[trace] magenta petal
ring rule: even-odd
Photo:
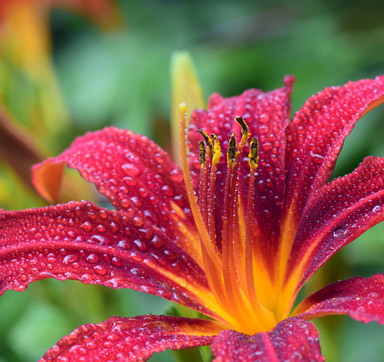
[[[359,167],[350,174],[335,180],[319,189],[310,200],[305,210],[294,241],[290,262],[290,266],[293,270],[299,265],[305,269],[299,287],[323,264],[335,253],[344,246],[355,239],[365,231],[384,219],[384,158],[372,157],[367,157]]]
[[[19,211],[4,211],[0,209],[0,294],[9,289],[23,291],[29,283],[46,278],[55,278],[60,280],[73,279],[89,284],[97,284],[115,288],[128,288],[157,295],[209,314],[196,297],[197,289],[207,290],[206,275],[186,253],[165,237],[162,231],[155,226],[145,225],[141,228],[137,228],[134,223],[125,213],[107,210],[88,202],[70,202],[72,203],[42,208]]]
[[[215,357],[217,362],[256,362],[311,361],[323,361],[325,360],[321,353],[317,331],[314,325],[300,318],[294,317],[281,321],[271,332],[264,332],[251,336],[230,330],[221,331],[212,344],[211,348]]]
[[[287,130],[287,161],[286,168],[288,172],[287,197],[286,202],[289,207],[294,200],[294,211],[294,216],[297,221],[311,193],[327,182],[332,173],[337,158],[344,141],[353,128],[356,122],[368,111],[384,101],[384,75],[373,79],[367,79],[348,83],[344,86],[327,88],[318,94],[311,97],[295,115]]]
[[[216,324],[208,320],[183,318],[179,317],[153,316],[149,315],[130,318],[112,317],[104,322],[96,324],[87,324],[80,327],[67,336],[61,339],[57,344],[47,351],[39,362],[58,361],[97,362],[108,362],[143,361],[149,359],[153,353],[161,352],[169,348],[175,350],[206,345],[210,344],[216,334],[220,330]]]
[[[377,274],[367,278],[357,277],[332,284],[326,287],[306,298],[298,307],[295,313],[300,317],[307,319],[311,319],[326,315],[332,315],[347,314],[354,319],[366,323],[374,321],[384,325],[384,274]]]
[[[68,149],[58,156],[47,160],[33,167],[33,178],[35,186],[42,195],[46,197],[57,193],[59,188],[61,171],[64,164],[71,168],[78,170],[84,179],[95,184],[98,190],[108,198],[116,209],[123,210],[130,216],[135,216],[138,226],[144,218],[160,228],[164,228],[173,240],[177,241],[181,237],[174,219],[181,219],[193,231],[195,227],[191,216],[182,173],[180,168],[175,164],[167,153],[147,138],[127,130],[121,130],[113,127],[109,127],[97,132],[90,132],[83,136],[77,138]],[[176,205],[180,212],[176,213],[172,204]],[[59,174],[52,177],[52,173]],[[52,195],[49,199],[56,199]]]

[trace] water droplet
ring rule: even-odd
[[[168,185],[164,185],[161,189],[162,194],[166,196],[171,196],[173,195],[173,191]]]
[[[95,235],[91,236],[92,243],[96,243],[101,245],[105,245],[110,243],[110,241],[106,238],[100,235]]]
[[[137,183],[136,179],[135,179],[131,177],[125,177],[121,180],[124,182],[129,186],[132,186],[133,187],[137,185]]]
[[[261,114],[259,118],[259,122],[263,124],[268,123],[270,119],[270,117],[268,113],[264,113],[266,114]]]
[[[86,260],[88,263],[95,264],[99,262],[99,258],[97,254],[92,253],[92,254],[89,255],[86,259]]]
[[[104,225],[100,224],[99,225],[98,224],[96,228],[97,230],[97,231],[102,233],[106,231],[106,229]]]
[[[92,229],[92,224],[89,222],[87,221],[85,222],[79,227],[85,231],[90,232]]]
[[[333,237],[336,238],[337,238],[343,235],[345,231],[343,227],[340,227],[336,228],[333,232]]]
[[[108,215],[107,214],[107,210],[103,209],[100,209],[99,211],[99,215],[102,219],[106,219]]]
[[[116,223],[115,222],[111,222],[109,226],[109,228],[112,233],[116,233],[118,231],[118,227]]]
[[[155,235],[151,241],[151,245],[156,248],[160,248],[164,246],[166,243],[166,242],[163,238],[158,235]]]
[[[371,298],[375,299],[379,297],[377,292],[370,292],[368,295],[369,298]]]
[[[380,205],[377,205],[372,208],[372,212],[378,212],[380,209]]]
[[[259,128],[259,130],[260,134],[264,134],[264,133],[268,132],[268,126],[264,125],[261,125]]]
[[[116,266],[117,267],[121,267],[122,264],[121,259],[115,256],[113,257],[112,257],[111,261],[112,265]]]
[[[322,164],[324,160],[324,156],[319,154],[313,153],[311,150],[310,152],[310,156],[311,154],[314,163],[318,164]]]
[[[137,227],[139,227],[143,225],[144,224],[144,220],[143,218],[139,216],[135,216],[132,221],[133,221],[133,224]]]
[[[164,161],[164,156],[160,153],[156,153],[154,156],[154,157],[158,163],[162,164]]]
[[[68,265],[73,263],[78,260],[78,257],[75,255],[69,255],[65,256],[63,260],[63,264],[64,264]]]
[[[101,265],[97,265],[92,269],[99,275],[105,275],[107,273],[107,269],[103,266]]]
[[[134,164],[130,163],[125,163],[127,164],[123,164],[121,167],[124,173],[128,176],[134,177],[138,176],[141,172],[140,168],[138,167]]]
[[[141,197],[145,198],[147,197],[149,192],[148,191],[146,188],[141,187],[138,191],[138,193],[139,193]]]
[[[127,250],[130,250],[132,248],[133,244],[130,240],[121,240],[117,243],[117,247]]]
[[[137,207],[141,207],[142,205],[142,201],[136,196],[134,196],[130,198],[131,203]]]
[[[137,239],[132,243],[134,243],[138,250],[142,252],[147,252],[148,250],[148,246],[142,241],[138,239]]]
[[[124,198],[120,200],[120,204],[123,208],[127,208],[129,205],[129,200],[125,198]]]
[[[174,182],[181,182],[183,179],[183,174],[180,169],[175,169],[171,171],[170,176],[171,180]]]

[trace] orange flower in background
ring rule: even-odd
[[[15,190],[9,190],[15,184],[19,189],[18,194],[24,195],[24,200],[31,199],[36,203],[36,198],[29,193],[30,181],[30,169],[33,163],[40,162],[55,147],[57,139],[67,132],[70,125],[69,116],[58,85],[51,58],[51,46],[50,13],[54,7],[60,7],[80,14],[93,21],[103,29],[110,29],[121,24],[120,14],[115,1],[101,0],[70,0],[66,1],[44,0],[2,0],[0,4],[0,128],[1,132],[0,153],[3,171],[0,175],[0,205],[15,208],[20,206],[25,207],[22,198],[14,197],[10,200],[9,194],[15,195]],[[73,197],[77,192],[72,188],[71,193]],[[80,191],[82,186],[77,186]]]
[[[188,307],[204,315],[205,319],[149,315],[130,318],[113,317],[101,323],[81,326],[48,350],[41,361],[111,361],[142,360],[159,351],[209,345],[217,361],[294,361],[305,360],[322,361],[317,330],[308,320],[325,315],[346,314],[359,321],[384,323],[384,274],[378,274],[366,279],[358,277],[332,284],[304,299],[294,308],[298,293],[307,281],[330,257],[365,231],[384,219],[384,158],[368,157],[350,174],[328,182],[344,140],[360,117],[384,101],[384,76],[371,80],[362,80],[339,87],[328,88],[309,99],[289,122],[289,114],[293,77],[286,77],[284,87],[267,93],[253,88],[236,97],[224,98],[216,94],[211,97],[207,110],[197,110],[191,115],[188,134],[185,129],[185,108],[181,107],[180,150],[182,169],[178,167],[162,149],[145,137],[112,127],[80,137],[63,153],[34,167],[33,174],[34,183],[40,194],[49,199],[55,199],[59,191],[61,174],[65,165],[77,170],[84,179],[95,184],[100,192],[108,198],[115,210],[106,209],[86,201],[19,211],[0,211],[0,294],[9,289],[23,291],[30,283],[44,278],[69,279],[116,288],[128,288],[153,294]]]

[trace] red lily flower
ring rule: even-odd
[[[290,99],[293,77],[286,77],[284,87],[267,93],[252,89],[237,97],[225,98],[213,94],[207,111],[197,109],[190,118],[188,136],[190,152],[187,157],[184,116],[182,116],[181,147],[182,170],[153,142],[129,131],[109,128],[80,137],[64,153],[33,167],[33,181],[40,193],[48,199],[56,199],[64,164],[78,170],[83,178],[95,184],[100,192],[109,198],[116,210],[112,211],[87,202],[74,202],[43,208],[19,211],[0,211],[0,294],[9,289],[22,291],[32,282],[43,278],[70,279],[117,288],[129,288],[154,294],[189,307],[209,317],[204,319],[149,315],[131,318],[113,317],[99,324],[81,326],[46,352],[41,361],[122,361],[148,358],[155,352],[210,344],[217,361],[242,360],[258,361],[303,360],[322,361],[317,331],[309,319],[329,314],[347,314],[359,321],[384,323],[384,274],[378,274],[366,279],[359,277],[335,283],[306,298],[293,310],[293,305],[302,286],[333,254],[384,218],[384,158],[367,157],[353,173],[327,183],[344,140],[360,117],[384,101],[384,75],[373,80],[363,80],[327,89],[310,98],[289,123]]]

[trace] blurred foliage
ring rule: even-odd
[[[283,76],[290,73],[296,76],[297,81],[293,95],[293,111],[297,110],[308,97],[325,87],[384,73],[384,3],[373,0],[360,1],[304,0],[294,1],[258,1],[148,0],[142,1],[120,0],[111,12],[116,26],[99,26],[75,12],[51,7],[45,8],[39,27],[46,42],[42,46],[42,62],[27,67],[10,55],[14,43],[0,31],[0,101],[14,118],[16,123],[28,128],[43,155],[55,154],[65,148],[76,135],[111,124],[145,134],[169,149],[170,90],[169,69],[171,54],[177,50],[188,50],[192,55],[206,96],[217,91],[226,96],[237,94],[250,87],[268,90],[281,86]],[[68,281],[45,280],[33,284],[23,293],[8,291],[0,299],[0,362],[36,361],[55,342],[80,324],[97,322],[113,315],[131,316],[148,313],[162,313],[168,303],[158,298],[124,290],[115,290]],[[384,333],[376,324],[364,325],[350,320],[346,317],[329,317],[318,323],[321,333],[321,341],[327,361],[381,361],[384,354],[382,342]],[[365,276],[384,271],[384,226],[379,224],[341,252],[317,274],[308,290],[322,286],[329,282],[359,274]],[[335,177],[349,172],[367,155],[383,156],[384,108],[380,107],[361,121],[348,139],[334,173]],[[0,207],[21,208],[42,205],[41,201],[1,157],[0,180]],[[153,358],[166,361],[172,356],[168,353]],[[108,16],[108,12],[98,12],[98,22]],[[91,1],[82,10],[92,10]],[[1,26],[6,21],[0,9]],[[23,29],[28,33],[32,24]]]

